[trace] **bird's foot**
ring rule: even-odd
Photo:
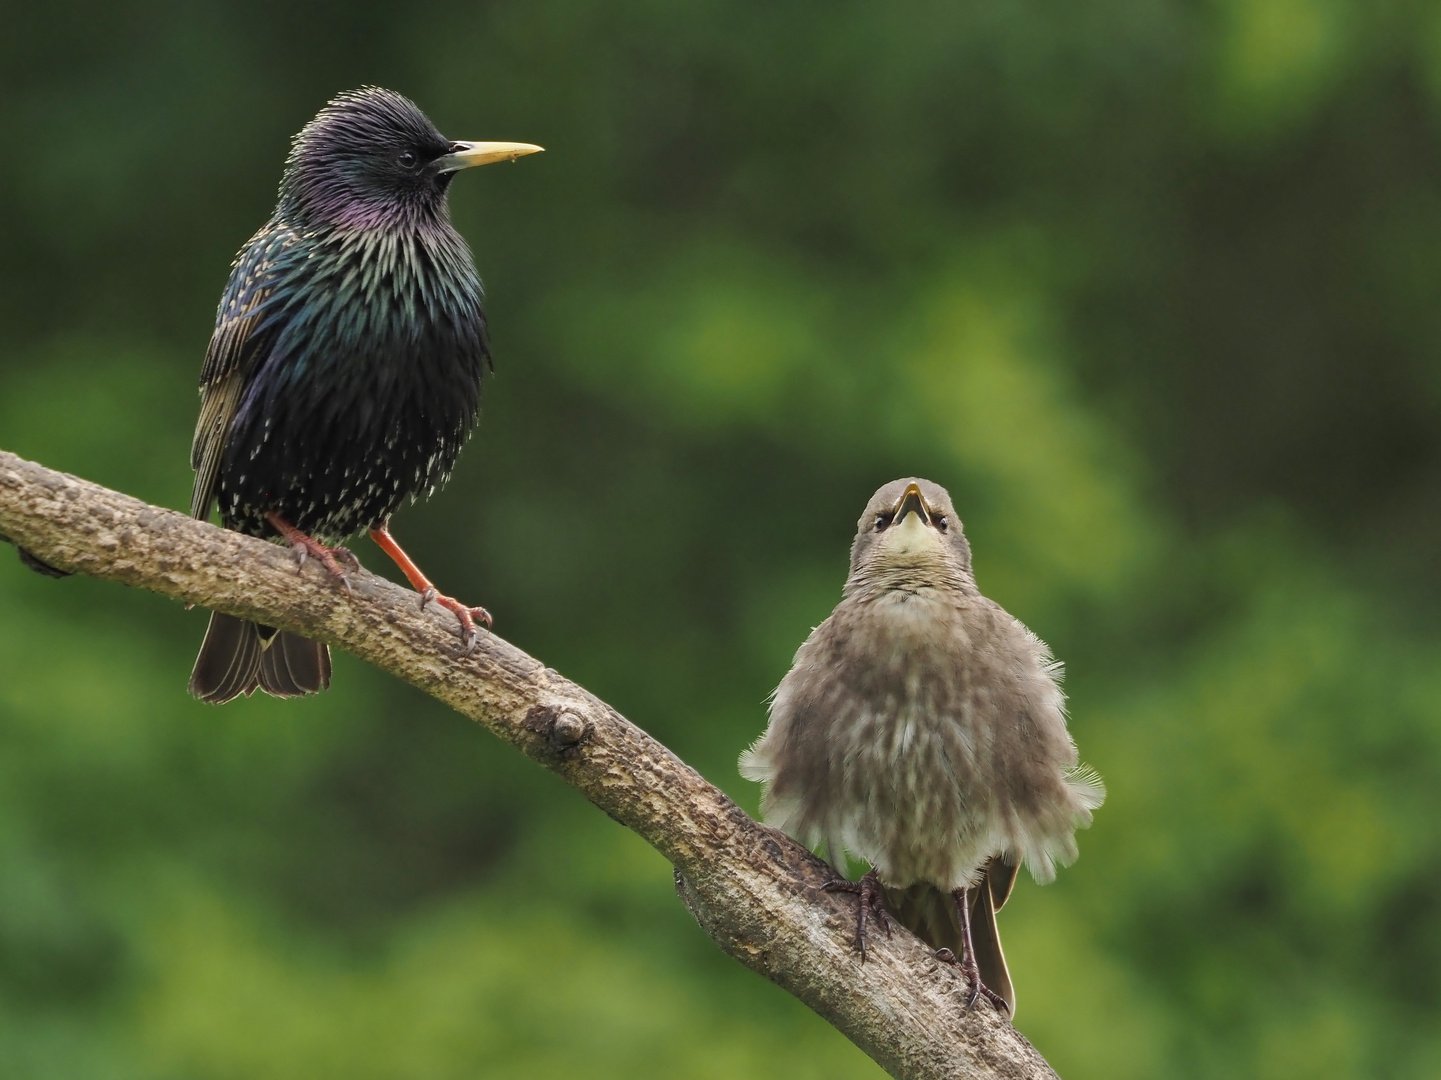
[[[483,622],[488,630],[493,624],[492,617],[485,608],[477,606],[468,606],[451,597],[441,594],[433,586],[426,589],[421,595],[421,604],[422,610],[427,603],[433,602],[453,612],[461,623],[461,636],[466,648],[467,655],[473,650],[477,639],[476,621]]]
[[[338,546],[330,548],[331,554],[338,562],[346,564],[351,572],[358,572],[363,568],[356,555],[346,547]]]
[[[310,557],[314,557],[331,575],[340,580],[348,592],[353,591],[349,573],[360,570],[359,560],[345,547],[329,547],[308,537],[303,536],[298,539],[289,539],[291,547],[296,559],[298,571],[302,569]]]
[[[273,513],[266,516],[269,521],[289,544],[296,559],[298,572],[302,570],[309,558],[313,557],[333,576],[339,579],[348,592],[352,591],[349,572],[361,570],[359,559],[345,547],[330,547],[315,540],[291,525],[278,515]]]
[[[421,594],[420,603],[422,609],[432,601],[454,613],[461,623],[461,636],[467,656],[474,649],[477,637],[476,620],[482,621],[488,629],[493,623],[491,615],[482,607],[467,606],[456,600],[439,592],[395,540],[389,531],[388,523],[383,523],[369,530],[372,540],[395,561],[412,585]]]
[[[968,1011],[973,1008],[980,997],[984,997],[996,1010],[1009,1015],[1010,1011],[1009,1005],[1003,997],[985,986],[981,979],[978,966],[973,957],[967,957],[963,960],[957,958],[950,948],[942,948],[932,953],[936,959],[946,963],[959,966],[970,987],[970,992],[966,1007]]]
[[[854,945],[861,955],[861,962],[864,963],[867,955],[867,932],[869,919],[873,916],[884,927],[887,937],[892,936],[892,919],[884,904],[881,887],[876,872],[873,868],[856,883],[843,878],[832,879],[823,884],[822,888],[826,891],[858,894],[857,931]]]

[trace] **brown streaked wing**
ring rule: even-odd
[[[253,333],[258,317],[258,309],[269,294],[269,290],[254,290],[233,315],[227,315],[216,327],[209,342],[202,372],[201,390],[202,402],[192,445],[191,463],[196,472],[192,496],[191,515],[202,520],[207,519],[231,423],[247,382],[259,344]]]

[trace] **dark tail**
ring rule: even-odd
[[[273,696],[284,698],[316,693],[328,688],[331,675],[331,663],[328,647],[295,634],[215,612],[211,619],[189,682],[190,694],[205,702],[220,705],[242,694],[248,695],[259,689]]]
[[[1014,1019],[1016,999],[1000,940],[995,916],[1009,896],[1018,868],[995,856],[988,863],[981,884],[969,893],[972,946],[984,985],[1005,999]],[[936,949],[948,948],[958,957],[964,955],[960,923],[953,898],[931,885],[917,884],[902,890],[885,889],[887,905],[899,921]]]

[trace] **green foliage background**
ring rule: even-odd
[[[1046,890],[1025,882],[1002,920],[1020,994],[1019,1024],[1067,1078],[1441,1076],[1441,577],[1441,6],[1419,0],[1015,0],[876,3],[539,1],[54,3],[0,6],[0,446],[166,505],[186,506],[197,372],[230,255],[269,212],[288,138],[332,92],[373,81],[408,92],[454,137],[536,140],[547,154],[460,178],[451,201],[488,284],[497,362],[480,430],[443,495],[400,516],[397,532],[445,587],[490,607],[503,634],[605,697],[753,809],[734,767],[796,645],[837,599],[855,516],[879,482],[917,472],[949,486],[973,539],[980,583],[1067,659],[1076,738],[1111,790],[1077,864]],[[341,656],[331,693],[305,702],[199,707],[183,691],[205,614],[92,580],[42,580],[0,551],[0,1076],[22,1078],[864,1077],[879,1071],[827,1025],[714,950],[679,906],[662,859],[531,764],[425,698]]]

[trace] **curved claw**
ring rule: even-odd
[[[948,948],[941,948],[933,952],[934,958],[942,962],[962,967],[962,976],[966,978],[971,991],[965,1007],[967,1011],[974,1008],[978,1000],[983,996],[998,1011],[1010,1015],[1010,1004],[1000,995],[992,990],[983,983],[974,960],[969,964],[956,957],[954,951]]]
[[[986,987],[977,976],[972,983],[972,991],[966,1006],[967,1011],[973,1009],[979,999],[983,997],[999,1012],[1009,1015],[1009,1007],[1007,1002],[998,994]]]
[[[277,514],[271,513],[266,515],[270,523],[290,545],[297,563],[297,574],[302,573],[309,557],[313,555],[331,575],[341,580],[348,593],[353,594],[353,588],[348,574],[338,560],[345,560],[356,572],[361,569],[358,559],[344,547],[329,547],[303,533]]]
[[[346,564],[352,571],[359,572],[362,568],[357,556],[347,548],[342,546],[329,549],[331,554],[338,562]]]
[[[892,936],[893,925],[890,913],[885,908],[878,876],[873,868],[856,883],[843,878],[836,878],[822,884],[822,890],[845,892],[858,895],[857,928],[854,944],[864,964],[868,954],[867,927],[870,918],[874,917],[884,928],[888,938]]]
[[[433,601],[455,614],[460,623],[460,635],[465,646],[464,655],[468,655],[474,650],[477,639],[476,620],[481,620],[489,629],[492,625],[492,617],[483,607],[471,607],[463,604],[453,598],[438,593],[432,586],[422,594],[422,608],[428,601]]]
[[[354,594],[349,574],[340,564],[335,555],[334,550],[312,541],[313,546],[302,544],[295,544],[301,549],[300,562],[302,568],[307,554],[314,554],[317,559],[332,576],[340,580],[347,592]]]
[[[309,558],[313,554],[332,576],[338,578],[350,594],[354,592],[349,574],[341,565],[336,556],[337,551],[350,558],[347,561],[355,564],[354,569],[361,569],[353,555],[343,549],[329,549],[314,541],[305,542],[296,540],[290,544],[295,555],[298,574],[302,572]]]

